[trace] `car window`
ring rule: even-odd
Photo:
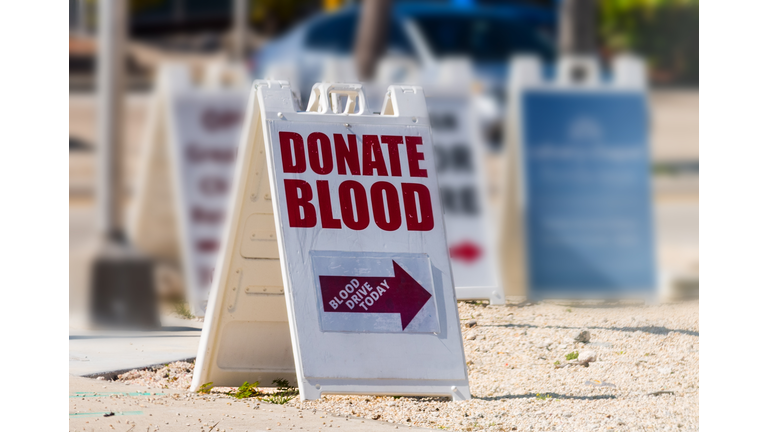
[[[513,54],[529,53],[536,54],[548,60],[553,59],[554,51],[551,29],[546,28],[516,20],[490,17],[456,16],[423,16],[414,18],[433,52],[438,57],[465,55],[477,61],[508,61]]]
[[[308,30],[305,43],[308,48],[314,50],[331,52],[337,54],[351,54],[353,50],[358,18],[357,13],[348,13],[331,16],[316,23]],[[391,52],[401,54],[409,54],[413,52],[409,42],[399,23],[390,21],[388,37],[388,47]]]
[[[351,14],[345,14],[341,15],[331,16],[316,23],[311,27],[307,33],[306,46],[314,50],[327,51],[340,54],[346,54],[351,52],[353,45],[353,40],[355,32],[356,16]]]
[[[390,22],[388,38],[389,38],[389,49],[391,53],[396,54],[409,55],[413,54],[413,49],[400,23],[393,20]]]

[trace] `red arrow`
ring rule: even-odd
[[[453,259],[463,261],[470,264],[479,259],[482,255],[483,251],[481,247],[470,240],[466,240],[458,244],[453,245],[449,247],[450,257]]]
[[[394,277],[324,276],[319,276],[324,308],[324,312],[371,313],[399,313],[403,331],[432,296],[427,290],[426,290],[393,260]]]

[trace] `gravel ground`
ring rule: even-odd
[[[301,402],[296,398],[288,404],[305,409],[315,409],[342,416],[352,416],[437,429],[506,431],[549,430],[577,431],[634,430],[660,431],[697,430],[699,404],[698,301],[650,306],[635,304],[540,303],[532,305],[489,306],[478,302],[459,302],[459,312],[464,325],[463,334],[472,400],[457,403],[444,398],[348,396],[324,396],[321,400]],[[194,364],[178,362],[156,371],[132,371],[122,375],[119,380],[153,387],[188,388]],[[590,333],[590,342],[584,343],[573,340],[586,329]],[[566,354],[578,352],[578,360],[566,360]],[[572,364],[587,359],[588,367]],[[230,391],[223,387],[213,391]]]

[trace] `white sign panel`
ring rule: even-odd
[[[420,88],[390,87],[389,98],[393,113],[408,107],[411,115],[370,116],[361,87],[323,85],[315,87],[314,100],[319,103],[318,113],[276,113],[264,95],[270,177],[275,199],[273,203],[279,221],[281,256],[302,397],[314,399],[323,392],[356,392],[356,384],[370,387],[365,393],[440,394],[468,398],[463,350],[442,218],[433,151],[423,96]],[[329,107],[346,105],[347,115],[334,114]],[[432,385],[430,392],[417,387]],[[392,388],[393,379],[401,385]],[[358,114],[349,113],[357,107]]]
[[[178,213],[180,221],[182,254],[189,303],[194,314],[201,317],[205,312],[214,267],[219,249],[234,169],[234,165],[247,97],[241,90],[220,90],[190,89],[172,93],[168,104],[170,124],[172,161]]]
[[[270,174],[282,239],[281,257],[289,303],[294,348],[297,352],[302,396],[312,399],[325,392],[354,392],[355,381],[378,380],[366,393],[422,393],[408,386],[390,387],[392,381],[453,381],[454,393],[447,384],[430,391],[459,397],[457,384],[465,382],[466,374],[441,212],[429,126],[376,124],[376,119],[348,116],[349,128],[339,121],[318,123],[312,115],[297,115],[295,120],[267,119],[268,153],[272,161]],[[439,301],[445,323],[441,325],[435,302]],[[341,289],[350,296],[345,302]],[[365,256],[371,253],[391,256]],[[349,254],[362,255],[358,260]]]
[[[447,86],[425,88],[436,157],[436,161],[448,243],[457,295],[458,299],[489,299],[491,304],[504,304],[504,292],[500,285],[497,269],[496,248],[491,241],[490,230],[492,226],[486,204],[486,192],[483,168],[484,164],[483,153],[469,93],[453,90]]]

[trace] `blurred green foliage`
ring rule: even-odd
[[[250,0],[249,11],[250,9],[250,21],[258,27],[260,27],[266,35],[272,35],[284,30],[298,19],[306,15],[308,11],[315,10],[318,2],[310,0]]]
[[[599,0],[599,33],[602,46],[608,56],[617,52],[628,51],[644,56],[648,62],[650,77],[653,83],[660,84],[698,86],[699,0]]]

